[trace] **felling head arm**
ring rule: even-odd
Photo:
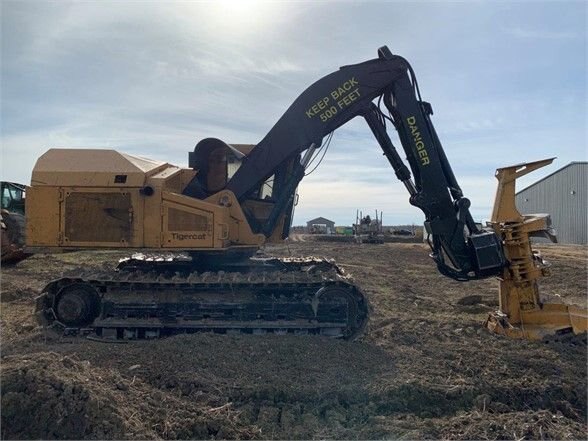
[[[552,163],[555,158],[541,160],[527,163],[523,163],[515,165],[497,169],[495,175],[498,181],[497,190],[491,220],[492,223],[522,222],[524,218],[517,209],[515,203],[515,183],[517,179],[529,173]]]

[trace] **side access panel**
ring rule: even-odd
[[[25,203],[26,245],[30,247],[60,246],[60,192],[58,187],[27,187]]]
[[[228,230],[222,220],[225,209],[200,200],[169,192],[163,191],[161,212],[162,216],[161,248],[173,248],[202,249],[223,248],[227,246]]]
[[[163,204],[163,220],[162,247],[167,248],[213,248],[214,218],[213,213],[195,208],[180,206],[164,201]]]
[[[142,247],[142,226],[143,204],[136,189],[86,189],[80,191],[64,188],[61,205],[61,226],[62,246],[103,247]]]

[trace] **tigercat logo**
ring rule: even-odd
[[[415,144],[417,151],[418,156],[420,159],[423,166],[430,164],[430,160],[427,152],[426,147],[423,141],[418,127],[416,124],[416,118],[413,116],[407,118],[407,122],[409,126],[413,140]]]
[[[172,235],[172,239],[181,241],[188,240],[205,240],[206,238],[206,233],[198,234],[190,233],[186,234],[178,233],[171,233]]]

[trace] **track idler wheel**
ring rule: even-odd
[[[338,286],[322,287],[316,294],[315,300],[313,303],[313,309],[317,317],[320,317],[321,321],[340,321],[342,317],[341,314],[345,314],[346,322],[346,326],[339,331],[343,334],[340,337],[349,338],[355,335],[361,328],[361,319],[359,316],[358,305],[353,293],[349,288]],[[336,329],[332,330],[337,333]]]
[[[98,315],[100,298],[97,293],[91,286],[81,283],[64,287],[57,296],[56,303],[54,310],[58,321],[68,326],[86,326],[91,324]]]

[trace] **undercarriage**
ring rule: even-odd
[[[304,258],[255,258],[212,270],[192,266],[192,261],[184,256],[140,256],[123,260],[116,271],[106,270],[101,272],[81,270],[67,275],[48,284],[37,299],[36,313],[39,323],[59,330],[65,334],[86,335],[104,339],[129,339],[156,338],[168,335],[206,331],[221,333],[284,334],[319,334],[337,338],[352,339],[360,334],[367,321],[368,309],[366,298],[341,268],[326,259]]]

